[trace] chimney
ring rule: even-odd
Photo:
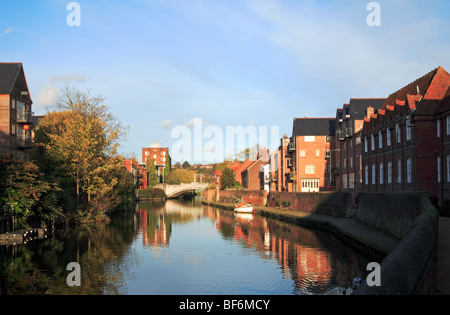
[[[367,115],[366,116],[367,118],[371,118],[371,115],[374,114],[374,108],[370,106],[369,106],[366,111],[367,111]]]

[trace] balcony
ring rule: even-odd
[[[17,136],[17,147],[23,149],[28,149],[33,148],[33,140],[31,136]]]
[[[17,122],[20,123],[32,123],[32,118],[34,114],[33,112],[27,110],[19,109],[17,111]]]
[[[292,142],[288,144],[288,148],[289,152],[294,151],[296,150],[295,143]]]

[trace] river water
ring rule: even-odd
[[[164,202],[142,202],[137,205],[135,213],[120,213],[113,216],[110,224],[57,231],[44,240],[37,240],[24,245],[0,247],[0,289],[2,294],[78,294],[171,295],[289,295],[322,294],[329,289],[338,286],[349,286],[355,276],[365,277],[367,264],[372,260],[347,247],[335,237],[325,232],[300,227],[254,215],[239,215],[229,211],[203,206],[198,198],[189,201],[171,200]],[[73,269],[67,270],[69,262],[78,262],[80,269],[80,286],[68,286],[67,279]]]

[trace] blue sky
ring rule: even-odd
[[[4,62],[23,62],[36,114],[45,114],[56,103],[58,90],[67,81],[74,87],[104,96],[110,109],[130,131],[121,148],[123,154],[141,156],[141,148],[149,145],[155,140],[171,148],[178,147],[181,140],[172,134],[176,127],[186,126],[194,139],[193,118],[201,118],[203,132],[208,126],[222,128],[223,134],[210,139],[201,132],[202,144],[192,140],[192,154],[176,155],[175,161],[187,159],[191,162],[219,162],[194,154],[195,150],[219,150],[226,141],[226,126],[279,127],[278,139],[284,134],[291,135],[293,117],[334,117],[336,109],[353,97],[385,97],[439,66],[450,69],[450,1],[378,1],[381,9],[381,26],[369,27],[366,22],[368,1],[360,0],[335,1],[253,0],[103,0],[77,1],[81,8],[81,26],[69,27],[66,22],[68,1],[57,0],[23,1],[2,1],[0,13],[0,60]],[[218,161],[225,156],[226,152],[215,151]],[[272,150],[278,143],[268,142]]]

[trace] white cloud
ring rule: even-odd
[[[35,102],[34,106],[43,109],[43,108],[55,106],[58,100],[60,89],[57,87],[50,85],[48,85],[41,88],[40,87],[39,93]]]
[[[12,32],[13,32],[14,28],[10,27],[8,28],[0,34],[0,38]]]
[[[171,120],[166,120],[164,121],[163,121],[157,125],[158,127],[166,129],[170,129],[174,124],[175,123]]]
[[[71,75],[62,75],[64,76],[58,75],[53,75],[50,80],[52,82],[70,82],[83,83],[88,77],[85,75],[75,73]]]

